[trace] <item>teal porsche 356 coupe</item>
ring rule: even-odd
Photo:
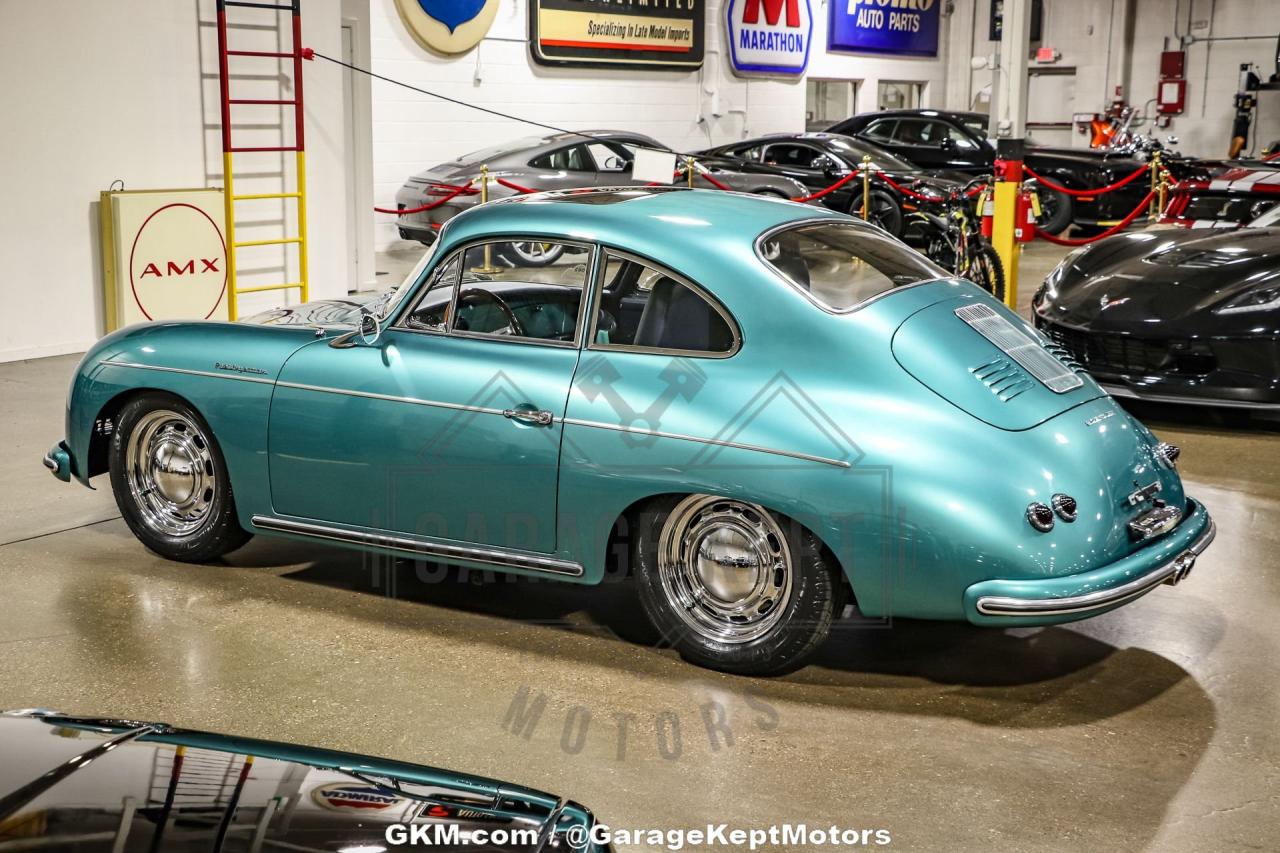
[[[107,472],[125,520],[146,546],[171,560],[212,561],[259,533],[317,540],[404,557],[595,584],[630,573],[646,614],[665,638],[693,662],[737,673],[776,673],[798,666],[824,639],[850,602],[865,616],[965,620],[983,626],[1048,625],[1099,614],[1184,577],[1215,534],[1206,508],[1184,494],[1173,447],[1159,443],[1060,351],[1004,306],[867,224],[835,212],[725,192],[606,187],[518,197],[479,207],[449,222],[432,251],[398,289],[368,303],[320,302],[238,323],[163,322],[131,327],[104,338],[82,359],[71,390],[65,437],[44,460],[58,477],[83,482]]]

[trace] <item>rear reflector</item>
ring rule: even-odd
[[[994,345],[1013,359],[1050,390],[1056,393],[1063,393],[1082,386],[1084,381],[1062,362],[1046,351],[1040,343],[1023,332],[987,305],[973,304],[956,309],[955,314]]]

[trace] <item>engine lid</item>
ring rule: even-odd
[[[973,416],[996,427],[1013,431],[1030,429],[1078,405],[1106,395],[1078,365],[1063,360],[1048,341],[1021,318],[1000,304],[974,295],[938,302],[913,313],[895,331],[891,345],[894,357],[907,372],[939,396]]]

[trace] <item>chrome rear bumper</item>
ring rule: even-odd
[[[1184,549],[1151,571],[1121,585],[1073,596],[1054,598],[1018,598],[999,596],[983,596],[976,601],[976,611],[986,616],[1025,617],[1053,617],[1084,613],[1109,608],[1136,598],[1163,584],[1176,585],[1189,575],[1198,557],[1212,542],[1216,534],[1216,524],[1209,517],[1205,527],[1198,537]]]

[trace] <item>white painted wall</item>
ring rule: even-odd
[[[104,332],[97,212],[98,193],[118,178],[133,189],[222,185],[212,0],[116,0],[110,3],[78,3],[73,12],[63,5],[0,0],[0,183],[7,196],[0,215],[0,361],[82,351]],[[344,160],[339,68],[316,62],[305,69],[313,297],[343,294],[346,282],[329,271],[347,269]],[[304,43],[337,55],[340,37],[338,2],[308,2],[304,11]],[[280,188],[280,162],[266,159],[244,169],[267,173],[238,187],[245,192]],[[268,254],[255,260],[260,281],[279,280],[296,264]],[[277,203],[254,215],[267,223],[255,230],[263,236],[280,234],[284,209]],[[238,44],[289,44],[280,31],[252,31]],[[279,80],[241,80],[241,92],[279,91]],[[245,140],[279,139],[279,130],[249,130]],[[268,295],[244,299],[245,309],[272,304],[279,297]],[[265,112],[249,120],[264,124],[280,123],[280,116]],[[278,73],[276,61],[262,60],[257,72]],[[242,236],[253,240],[255,229],[249,227]],[[253,21],[271,21],[264,11]]]
[[[646,133],[680,150],[693,150],[758,134],[804,129],[805,93],[804,80],[735,77],[723,52],[724,30],[720,0],[708,0],[706,62],[699,73],[543,68],[529,59],[526,0],[503,1],[487,40],[462,58],[442,59],[419,46],[403,27],[392,0],[371,0],[374,71],[458,99],[570,129],[623,128]],[[537,128],[489,116],[374,81],[373,92],[375,198],[379,206],[394,207],[394,194],[412,172],[496,142],[539,132]],[[898,59],[825,53],[827,10],[824,0],[813,0],[814,29],[809,73],[812,77],[863,81],[858,109],[874,109],[879,79],[924,82],[926,104],[941,106],[945,97],[947,24],[944,19],[940,59]],[[376,243],[381,250],[396,240],[393,216],[382,216],[377,224]]]
[[[1178,36],[1188,33],[1188,19],[1207,25],[1189,30],[1194,37],[1261,36],[1249,41],[1198,42],[1187,47],[1187,110],[1166,130],[1154,130],[1159,139],[1171,134],[1179,137],[1178,149],[1187,155],[1225,157],[1233,118],[1239,65],[1244,62],[1256,63],[1264,80],[1274,71],[1275,45],[1280,29],[1280,2],[1276,0],[1046,0],[1042,44],[1058,49],[1062,55],[1055,66],[1076,68],[1074,105],[1039,104],[1042,113],[1061,112],[1061,120],[1069,120],[1072,112],[1104,112],[1116,85],[1123,85],[1128,102],[1142,110],[1145,102],[1156,95],[1160,51],[1178,49]],[[990,0],[955,0],[952,69],[957,83],[966,72],[961,53],[983,56],[996,51],[997,45],[987,39]],[[1259,146],[1280,137],[1280,92],[1260,92],[1257,122]],[[948,105],[960,109],[990,83],[990,71],[969,72],[970,84],[953,86]],[[1087,147],[1088,137],[1071,133],[1070,144]],[[1063,144],[1068,137],[1056,136],[1041,141]],[[971,16],[977,29],[960,23]],[[1154,105],[1146,105],[1146,112],[1154,116]],[[965,33],[973,34],[966,45]]]

